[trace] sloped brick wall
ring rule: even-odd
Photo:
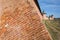
[[[2,0],[4,1],[0,0],[0,4],[2,9],[0,9],[2,12],[0,12],[0,14],[3,14],[1,15],[0,16],[0,40],[51,40],[47,30],[46,29],[44,25],[43,23],[42,25],[42,21],[41,23],[42,19],[41,15],[33,0]]]

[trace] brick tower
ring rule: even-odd
[[[35,0],[0,0],[0,40],[51,40],[50,34],[48,32],[45,26],[44,25],[43,23],[42,25],[42,17],[40,12],[35,2]]]

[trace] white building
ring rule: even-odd
[[[54,20],[54,16],[52,14],[50,17],[49,15],[49,20]]]
[[[47,15],[46,17],[46,13],[43,12],[42,15],[43,20],[48,20],[49,19]]]

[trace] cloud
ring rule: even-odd
[[[60,5],[55,5],[49,4],[51,5],[49,5],[44,4],[40,6],[49,7],[55,8],[53,7],[57,8],[60,8]]]
[[[43,12],[43,9],[47,14],[48,15],[52,14],[56,17],[60,17],[59,14],[60,16],[60,0],[38,0],[41,8]]]
[[[60,0],[43,0],[45,1],[42,0],[40,1],[39,2],[40,6],[45,7],[53,7],[60,8]]]
[[[43,4],[43,3],[48,5],[52,4],[56,5],[60,5],[60,0],[39,0],[41,1],[37,0],[39,1],[39,3]]]

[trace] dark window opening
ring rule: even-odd
[[[41,13],[41,9],[37,0],[34,0],[34,1],[38,8]]]

